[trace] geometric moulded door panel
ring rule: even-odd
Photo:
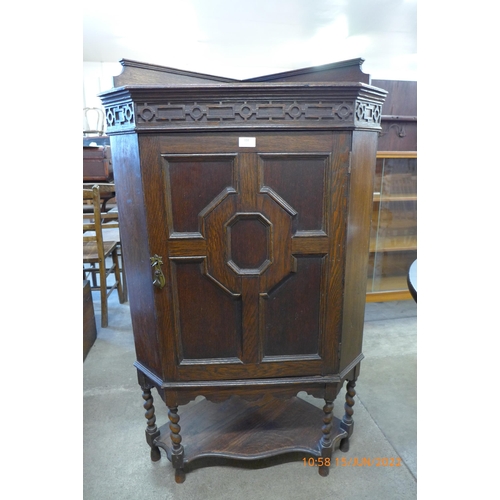
[[[212,363],[249,363],[272,362],[280,359],[321,360],[320,348],[325,318],[321,301],[325,294],[324,265],[325,251],[292,252],[293,236],[300,237],[304,246],[310,237],[326,237],[327,214],[325,209],[327,186],[326,181],[330,158],[328,154],[261,154],[241,155],[163,155],[165,169],[168,176],[167,210],[172,229],[169,236],[187,241],[206,240],[206,249],[198,256],[176,255],[171,261],[175,326],[180,360],[185,364],[196,360],[213,359]],[[251,325],[245,326],[244,314],[249,311],[255,316]],[[194,290],[203,297],[203,301],[190,298]],[[245,168],[254,171],[253,179],[245,175]]]

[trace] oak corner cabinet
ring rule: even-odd
[[[347,451],[353,428],[354,389],[361,359],[374,172],[384,90],[359,82],[315,83],[217,83],[121,86],[101,94],[110,138],[137,361],[136,366],[147,418],[146,437],[152,460],[159,460],[161,447],[174,467],[176,482],[184,482],[186,472],[210,463],[245,464],[252,460],[267,466],[277,460],[310,458],[323,476],[327,475],[333,450]],[[152,392],[154,387],[168,407],[169,422],[157,427]],[[345,415],[342,420],[333,417],[333,403],[346,380]],[[296,396],[301,390],[325,401],[323,410]],[[181,408],[201,394],[201,402]]]

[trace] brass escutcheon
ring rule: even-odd
[[[151,266],[154,270],[154,278],[153,285],[161,289],[165,286],[165,277],[162,271],[161,267],[163,263],[162,257],[156,254],[150,258]]]

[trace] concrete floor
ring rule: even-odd
[[[98,333],[98,337],[83,365],[83,498],[89,500],[131,500],[266,499],[304,500],[309,499],[371,499],[396,500],[415,499],[417,495],[417,386],[417,307],[413,301],[407,301],[367,304],[363,351],[365,355],[357,384],[354,411],[355,428],[349,453],[335,452],[329,477],[320,477],[315,468],[304,466],[302,461],[282,464],[258,470],[216,466],[198,469],[188,474],[184,484],[175,484],[173,470],[163,451],[160,462],[151,462],[144,434],[146,424],[141,393],[133,365],[135,355],[128,304],[119,304],[115,291],[110,298],[108,329],[100,329],[100,307],[97,294],[93,296]],[[400,466],[336,466],[336,457],[340,460],[371,458],[401,459]],[[158,427],[168,421],[166,407],[154,390]],[[335,404],[334,415],[342,418],[344,388]],[[301,393],[304,398],[322,408],[324,402]]]

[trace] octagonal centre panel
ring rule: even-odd
[[[271,264],[272,258],[272,225],[269,220],[259,213],[236,213],[226,224],[227,246],[228,265],[238,274],[261,274]]]

